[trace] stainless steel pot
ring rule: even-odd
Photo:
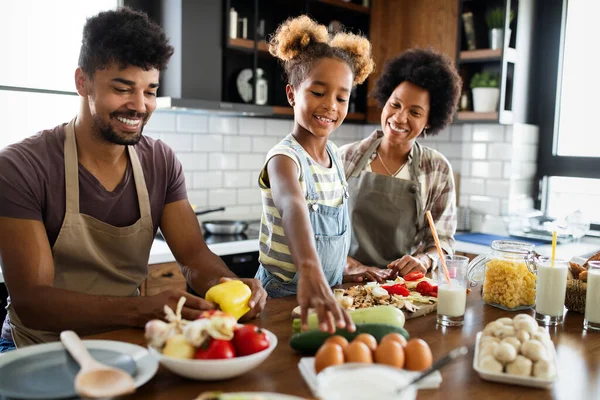
[[[201,223],[206,232],[210,234],[217,235],[236,235],[241,234],[248,228],[248,223],[244,221],[220,220],[216,220],[212,221],[205,221]]]

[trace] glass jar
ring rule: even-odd
[[[472,286],[482,283],[482,297],[487,304],[509,311],[514,311],[528,309],[535,305],[536,291],[536,276],[534,259],[535,259],[534,245],[522,242],[498,240],[492,242],[490,252],[478,256],[469,263],[468,270],[468,278]]]

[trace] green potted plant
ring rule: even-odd
[[[484,71],[473,75],[470,82],[470,86],[472,90],[473,100],[473,108],[475,112],[492,112],[497,110],[500,91],[499,90],[499,74]]]
[[[503,47],[504,43],[505,11],[503,7],[496,7],[488,11],[486,17],[486,21],[489,31],[489,43],[491,49],[498,49]],[[509,24],[514,20],[514,13],[511,9],[509,16]],[[509,28],[506,35],[508,43],[510,39],[511,31]]]

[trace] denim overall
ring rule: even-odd
[[[330,286],[341,284],[350,244],[351,232],[349,224],[347,183],[341,166],[329,143],[327,143],[327,150],[334,166],[344,187],[344,193],[341,206],[335,207],[318,204],[318,195],[314,179],[309,167],[303,148],[299,144],[291,142],[287,143],[298,153],[303,176],[306,184],[307,193],[306,197],[310,220],[314,235],[317,253],[323,269],[324,274]],[[290,282],[285,282],[270,272],[261,263],[255,277],[261,281],[264,288],[271,298],[296,295],[299,276],[298,270]]]

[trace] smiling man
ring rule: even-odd
[[[182,291],[170,290],[150,297],[140,297],[138,288],[146,277],[150,250],[156,231],[159,226],[188,282],[196,292],[201,294],[224,278],[237,278],[223,262],[206,247],[196,216],[188,203],[182,167],[171,149],[162,142],[143,136],[143,129],[155,109],[159,78],[173,52],[161,28],[142,14],[126,7],[115,11],[107,11],[89,19],[84,28],[79,64],[75,74],[76,89],[81,97],[80,111],[72,121],[44,131],[0,151],[0,254],[2,269],[10,297],[0,343],[0,351],[32,344],[58,340],[59,331],[70,329],[85,334],[127,327],[142,327],[149,319],[164,318],[163,305],[174,307],[181,296],[188,297],[182,314],[185,319],[195,319],[203,309],[215,308],[212,304]],[[253,317],[265,306],[266,294],[258,280],[246,279],[253,293],[247,318]]]

